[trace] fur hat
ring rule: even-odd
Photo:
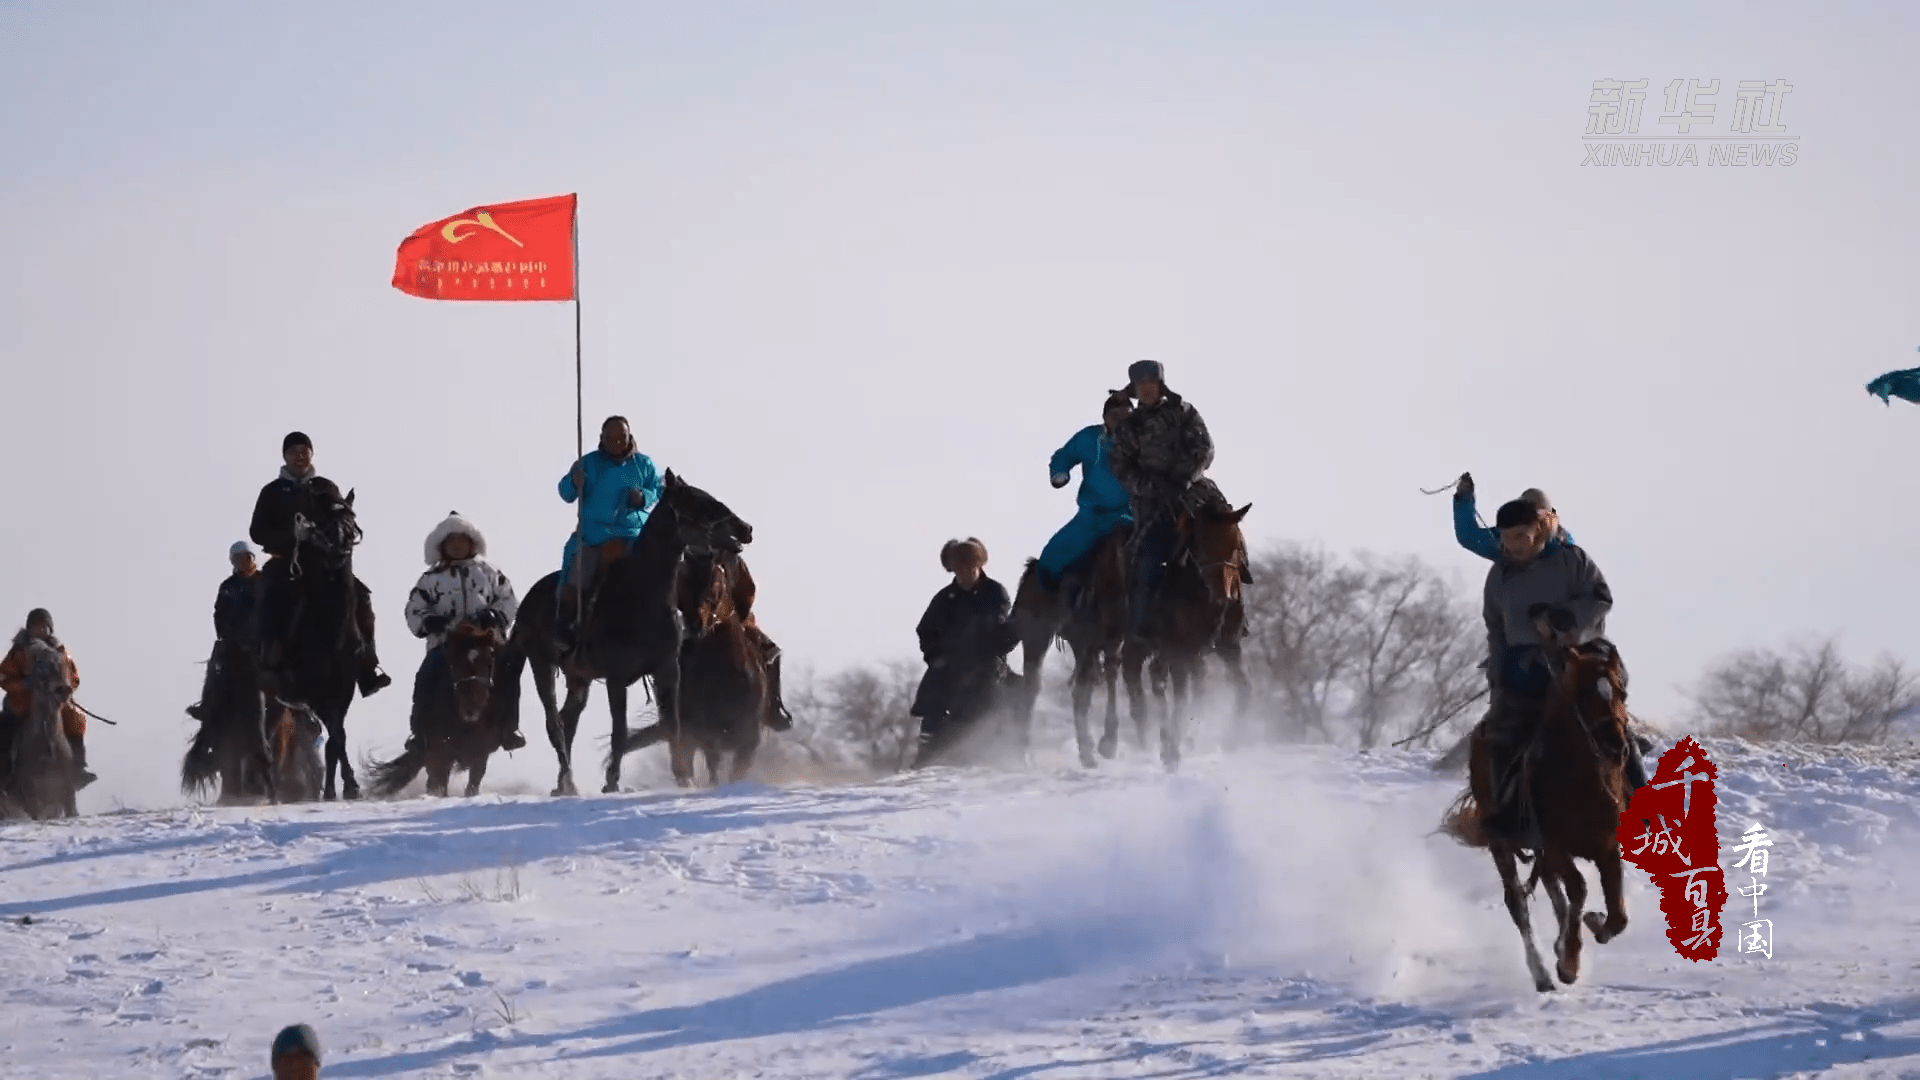
[[[955,561],[959,554],[971,549],[981,567],[985,566],[988,560],[987,550],[982,542],[976,538],[969,538],[965,541],[951,540],[942,546],[940,559],[942,567],[950,572],[956,572]]]
[[[49,633],[53,633],[54,625],[53,620],[49,610],[42,608],[35,608],[30,611],[24,624],[29,627],[37,622],[45,625],[48,629]]]
[[[322,1060],[320,1044],[316,1033],[310,1026],[303,1024],[287,1026],[279,1032],[274,1041],[270,1053],[270,1064],[276,1063],[287,1054],[297,1051],[309,1054],[317,1064]]]
[[[283,455],[297,445],[303,445],[311,451],[314,446],[307,435],[299,431],[292,431],[283,440]]]
[[[238,540],[229,547],[229,558],[237,558],[243,555],[251,557],[255,555],[255,551],[247,540]]]
[[[1541,509],[1534,502],[1523,499],[1517,499],[1504,504],[1499,508],[1496,518],[1496,528],[1503,530],[1508,528],[1533,524],[1540,519]]]
[[[428,566],[435,566],[443,561],[441,550],[444,541],[454,535],[466,535],[473,541],[476,557],[485,557],[487,548],[484,536],[478,528],[455,512],[450,512],[449,516],[433,529],[427,538],[424,547],[424,560]]]

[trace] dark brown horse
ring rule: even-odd
[[[37,637],[25,641],[29,660],[28,684],[32,702],[27,715],[15,717],[10,757],[0,778],[0,817],[21,814],[34,819],[77,816],[75,777],[72,750],[62,723],[62,712],[73,694],[65,659],[60,651]]]
[[[210,702],[209,718],[198,726],[181,765],[181,793],[192,797],[217,789],[219,806],[308,801],[321,797],[325,769],[320,744],[325,725],[309,710],[266,699],[259,687],[251,657],[242,649],[232,649],[220,661],[231,664],[222,700]]]
[[[512,669],[501,676],[518,682],[521,663],[531,665],[537,694],[546,713],[548,734],[560,763],[554,796],[577,795],[572,775],[572,745],[592,682],[605,680],[613,735],[602,792],[618,792],[620,769],[629,741],[626,710],[627,689],[643,677],[651,677],[661,724],[679,723],[679,652],[682,634],[675,590],[680,561],[687,548],[735,549],[751,540],[752,528],[714,497],[667,471],[660,501],[626,554],[606,564],[576,647],[563,658],[555,637],[557,573],[542,578],[525,595],[508,643]],[[553,681],[556,668],[566,674],[567,696],[564,705],[556,708]]]
[[[1532,937],[1528,900],[1536,883],[1544,881],[1559,924],[1555,950],[1559,980],[1570,985],[1578,977],[1586,884],[1573,859],[1585,858],[1598,868],[1607,914],[1585,913],[1584,925],[1602,945],[1622,932],[1628,924],[1622,894],[1622,860],[1615,831],[1627,802],[1625,763],[1629,722],[1624,678],[1618,652],[1605,640],[1574,647],[1557,642],[1550,628],[1541,625],[1555,678],[1533,733],[1520,758],[1519,795],[1527,833],[1517,839],[1489,834],[1482,821],[1483,809],[1494,805],[1492,745],[1480,729],[1472,737],[1469,789],[1448,813],[1443,829],[1470,846],[1488,848],[1499,873],[1509,913],[1523,940],[1527,965],[1539,992],[1555,989]],[[1520,883],[1516,861],[1533,851],[1535,866],[1525,886]]]
[[[263,678],[271,698],[296,709],[311,709],[326,730],[324,799],[336,798],[336,773],[345,798],[358,799],[360,791],[347,750],[344,723],[355,692],[361,652],[372,645],[362,640],[357,619],[359,602],[352,566],[352,551],[363,537],[353,511],[354,493],[341,494],[331,481],[318,477],[303,484],[296,519],[298,540],[282,581],[269,590],[266,599],[281,638],[270,647],[284,649],[284,657],[268,657]]]
[[[1250,689],[1241,664],[1239,640],[1244,630],[1244,607],[1241,586],[1252,581],[1240,523],[1252,507],[1250,503],[1237,510],[1210,507],[1180,510],[1175,517],[1177,539],[1166,576],[1156,596],[1147,640],[1130,638],[1122,650],[1121,664],[1133,716],[1144,744],[1148,725],[1147,699],[1142,683],[1142,667],[1151,659],[1154,699],[1160,718],[1160,752],[1163,764],[1170,772],[1179,764],[1185,716],[1198,683],[1205,654],[1215,651],[1227,664],[1243,709]],[[1173,688],[1170,702],[1166,693],[1169,680]]]
[[[687,636],[680,655],[680,725],[676,731],[658,722],[636,733],[627,747],[629,753],[664,740],[669,744],[671,769],[678,785],[693,785],[695,750],[704,754],[710,784],[718,784],[721,757],[732,754],[729,782],[738,782],[747,776],[761,740],[761,728],[770,718],[770,679],[762,651],[750,640],[735,602],[733,580],[745,565],[736,554],[689,552],[683,561],[676,594]]]
[[[500,749],[503,736],[516,725],[511,722],[518,708],[519,679],[500,679],[506,670],[518,674],[521,666],[505,655],[507,644],[503,621],[497,626],[464,622],[450,629],[443,644],[444,661],[420,713],[420,729],[397,758],[372,765],[372,789],[378,797],[392,797],[405,788],[423,770],[427,773],[426,790],[429,795],[447,796],[452,772],[457,769],[467,772],[466,797],[477,795],[492,753]]]
[[[1033,713],[1041,687],[1041,674],[1048,650],[1059,640],[1071,650],[1074,660],[1071,687],[1076,743],[1083,767],[1096,767],[1095,746],[1088,722],[1096,680],[1104,680],[1106,703],[1103,733],[1098,743],[1098,754],[1110,759],[1117,752],[1119,719],[1117,684],[1126,627],[1125,543],[1129,532],[1123,528],[1107,535],[1093,551],[1082,585],[1084,600],[1070,608],[1059,589],[1051,593],[1039,587],[1035,560],[1029,560],[1018,585],[1012,611],[1023,645],[1023,672],[1016,727],[1023,746],[1030,740]]]
[[[263,797],[270,802],[280,802],[275,783],[275,766],[263,716],[267,700],[261,689],[257,661],[252,650],[237,642],[220,642],[210,662],[219,666],[219,692],[216,699],[204,702],[206,719],[199,723],[181,763],[181,792],[189,797],[200,796],[218,787],[218,805],[236,805]],[[288,711],[276,702],[276,710]]]

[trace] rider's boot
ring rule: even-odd
[[[562,654],[570,651],[576,646],[579,617],[579,590],[572,582],[558,586],[556,599],[555,642]]]
[[[97,776],[88,769],[84,735],[70,735],[68,740],[72,751],[72,763],[74,782],[76,789],[84,788],[97,780]]]
[[[369,646],[361,662],[357,680],[358,688],[362,698],[367,697],[392,684],[392,677],[382,670],[377,658]]]

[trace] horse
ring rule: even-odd
[[[603,565],[600,582],[574,649],[562,657],[556,638],[558,572],[537,581],[524,597],[508,643],[513,667],[502,676],[517,682],[522,664],[532,666],[536,691],[547,717],[547,732],[560,763],[554,796],[578,795],[572,775],[572,745],[592,681],[605,680],[612,723],[612,740],[602,793],[618,792],[620,768],[628,745],[626,690],[643,677],[651,676],[661,723],[678,726],[679,649],[682,635],[675,588],[680,561],[686,549],[735,546],[751,542],[752,529],[721,502],[667,470],[660,500],[626,554]],[[567,694],[564,705],[556,709],[552,674],[557,668],[566,676]]]
[[[1487,847],[1497,867],[1508,911],[1523,940],[1527,965],[1539,992],[1556,989],[1538,953],[1530,925],[1529,899],[1536,884],[1544,882],[1557,919],[1556,972],[1562,983],[1571,984],[1579,977],[1582,922],[1600,945],[1623,933],[1627,923],[1622,892],[1622,862],[1616,830],[1628,801],[1625,767],[1629,720],[1623,670],[1617,650],[1604,639],[1581,645],[1568,644],[1542,622],[1540,627],[1554,677],[1538,724],[1520,758],[1518,795],[1528,831],[1517,839],[1489,833],[1482,816],[1495,802],[1491,743],[1482,729],[1472,735],[1469,790],[1449,809],[1442,829],[1470,847]],[[1607,914],[1581,913],[1588,891],[1575,859],[1592,861],[1599,874]],[[1516,862],[1532,851],[1535,867],[1524,887],[1520,884]]]
[[[733,581],[743,565],[736,556],[712,551],[686,555],[677,582],[677,602],[688,633],[680,653],[680,726],[673,731],[660,721],[634,734],[626,749],[630,753],[664,740],[669,744],[671,766],[676,783],[685,788],[693,783],[695,749],[704,755],[710,784],[719,784],[719,760],[731,751],[730,782],[738,782],[747,776],[760,743],[762,725],[768,723],[771,697],[768,667],[761,652],[749,638],[734,599]]]
[[[342,496],[333,481],[317,477],[302,484],[296,516],[297,547],[287,561],[276,590],[283,594],[266,602],[291,610],[271,647],[284,650],[284,663],[271,658],[263,666],[270,696],[293,709],[312,709],[326,731],[324,799],[336,799],[336,773],[340,780],[339,794],[352,801],[361,795],[347,751],[344,722],[356,689],[359,653],[371,644],[362,641],[356,617],[359,603],[352,566],[352,551],[363,537],[354,515],[354,492]]]
[[[1126,590],[1124,574],[1126,531],[1123,527],[1103,538],[1090,555],[1082,587],[1092,599],[1069,607],[1058,590],[1051,593],[1039,588],[1035,560],[1029,559],[1018,586],[1012,608],[1023,646],[1022,696],[1018,699],[1018,727],[1023,743],[1030,740],[1033,711],[1040,691],[1042,670],[1048,650],[1059,640],[1071,649],[1074,659],[1071,687],[1076,741],[1082,767],[1096,768],[1095,745],[1088,723],[1096,679],[1104,680],[1106,699],[1104,730],[1097,746],[1100,756],[1111,759],[1117,751],[1119,722],[1117,682],[1126,627]]]
[[[62,714],[73,693],[64,658],[58,649],[35,637],[25,643],[30,661],[28,683],[32,702],[27,716],[16,717],[7,781],[0,789],[0,803],[33,819],[77,816],[73,752],[63,727]]]
[[[248,649],[232,642],[221,642],[211,662],[222,666],[219,699],[207,702],[208,718],[197,726],[181,765],[181,794],[191,797],[204,794],[218,785],[220,805],[234,805],[260,795],[275,803],[280,801],[275,782],[275,766],[264,724],[265,697],[261,691],[257,661]]]
[[[1242,586],[1253,581],[1240,524],[1251,508],[1251,502],[1236,510],[1213,505],[1175,510],[1176,540],[1167,573],[1154,599],[1147,638],[1129,637],[1121,652],[1121,666],[1133,717],[1144,744],[1148,725],[1147,699],[1142,684],[1142,667],[1151,658],[1154,698],[1161,712],[1160,757],[1169,772],[1177,768],[1181,753],[1182,719],[1200,675],[1203,657],[1211,650],[1222,657],[1237,688],[1238,707],[1244,710],[1251,690],[1241,662],[1239,639],[1245,629]],[[1168,680],[1172,683],[1171,703],[1166,694]]]
[[[517,712],[519,679],[501,680],[501,673],[520,669],[508,655],[503,621],[499,626],[463,622],[449,631],[443,644],[445,661],[422,706],[419,720],[420,730],[398,758],[373,764],[371,787],[377,797],[397,796],[424,768],[428,795],[447,796],[452,772],[457,768],[467,771],[466,797],[477,795],[492,753],[501,748],[502,736],[515,725],[506,722]]]

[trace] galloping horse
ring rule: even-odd
[[[1096,677],[1104,680],[1106,699],[1104,730],[1098,744],[1099,755],[1111,759],[1117,750],[1119,721],[1117,685],[1126,626],[1126,590],[1124,576],[1125,529],[1107,535],[1093,551],[1084,588],[1091,599],[1070,608],[1059,592],[1049,593],[1038,586],[1034,560],[1029,560],[1019,583],[1012,609],[1023,647],[1023,693],[1019,696],[1017,729],[1023,744],[1030,739],[1033,712],[1040,690],[1041,674],[1047,652],[1059,638],[1072,650],[1074,665],[1071,682],[1076,741],[1081,764],[1089,769],[1098,765],[1088,721]]]
[[[1121,661],[1132,713],[1144,744],[1148,713],[1141,675],[1143,665],[1151,656],[1154,696],[1161,712],[1160,755],[1169,772],[1179,765],[1183,718],[1207,651],[1217,652],[1227,664],[1243,709],[1250,689],[1241,664],[1239,640],[1245,623],[1241,589],[1251,578],[1240,522],[1252,507],[1250,503],[1237,510],[1212,507],[1179,510],[1174,518],[1178,537],[1169,569],[1155,598],[1148,640],[1130,639],[1122,650]],[[1172,701],[1167,701],[1166,684],[1172,679]]]
[[[0,784],[0,810],[11,810],[35,819],[77,815],[73,753],[62,723],[62,712],[72,693],[65,659],[59,651],[36,637],[25,643],[30,662],[28,682],[32,702],[28,715],[19,717],[12,738],[11,762]]]
[[[424,769],[427,774],[426,789],[429,795],[447,796],[452,772],[457,768],[467,771],[466,797],[477,795],[492,753],[500,749],[503,735],[515,726],[502,720],[517,712],[520,665],[505,655],[507,644],[503,621],[496,626],[462,623],[448,632],[444,643],[445,663],[422,708],[419,733],[399,757],[374,765],[373,792],[385,798],[398,794]],[[502,679],[505,671],[512,671],[516,677]]]
[[[605,680],[612,723],[612,738],[603,793],[618,792],[620,769],[628,745],[626,690],[642,677],[651,676],[661,724],[678,726],[680,616],[676,606],[676,580],[682,555],[688,547],[714,548],[751,542],[751,527],[715,498],[667,471],[660,501],[626,555],[607,563],[576,648],[562,659],[555,637],[557,573],[549,574],[529,588],[509,640],[510,668],[501,677],[518,681],[521,663],[532,665],[536,690],[546,713],[548,734],[561,764],[554,796],[578,795],[572,776],[572,744],[592,681]],[[552,674],[556,668],[563,670],[567,683],[566,703],[556,711]]]
[[[1628,923],[1622,893],[1622,862],[1616,831],[1627,802],[1625,763],[1629,721],[1623,672],[1617,650],[1605,640],[1572,647],[1559,640],[1543,620],[1539,627],[1555,675],[1543,713],[1520,763],[1519,799],[1532,828],[1520,841],[1489,835],[1482,822],[1483,809],[1494,805],[1491,746],[1481,730],[1472,735],[1469,790],[1450,809],[1442,828],[1467,845],[1489,848],[1501,879],[1507,909],[1523,940],[1527,965],[1539,992],[1555,989],[1532,937],[1528,900],[1535,884],[1544,881],[1560,930],[1554,943],[1559,980],[1571,985],[1578,976],[1586,882],[1572,860],[1583,857],[1597,866],[1607,914],[1586,913],[1583,923],[1600,945],[1621,934]],[[1535,867],[1524,888],[1519,882],[1516,861],[1524,850],[1535,852]]]
[[[281,640],[286,651],[284,663],[265,662],[264,682],[270,696],[295,709],[308,708],[319,718],[326,731],[324,799],[336,799],[336,772],[341,782],[340,793],[350,800],[361,796],[346,747],[344,722],[356,688],[359,653],[369,644],[362,641],[356,618],[359,600],[352,568],[352,552],[363,536],[354,516],[352,491],[342,496],[332,481],[317,477],[302,485],[296,520],[297,545],[288,565],[284,593],[277,602],[289,609]]]
[[[710,784],[719,784],[719,764],[723,754],[733,753],[729,782],[740,782],[749,772],[770,710],[770,678],[763,654],[748,637],[734,599],[733,580],[742,566],[736,553],[689,551],[682,563],[677,587],[678,605],[688,634],[680,654],[680,727],[675,731],[660,721],[634,734],[627,747],[628,753],[667,740],[674,779],[682,787],[693,785],[695,749],[704,754]]]
[[[224,697],[210,704],[208,719],[195,731],[181,765],[181,792],[187,796],[201,795],[218,785],[218,805],[238,805],[262,799],[275,803],[312,800],[321,793],[325,769],[317,743],[324,724],[308,710],[292,708],[276,700],[269,707],[261,690],[256,661],[247,648],[224,648],[218,662],[231,666],[224,681]]]
[[[217,784],[219,805],[236,805],[258,795],[278,803],[275,771],[264,722],[265,699],[261,690],[257,659],[250,649],[237,642],[221,642],[210,662],[222,666],[221,693],[218,698],[204,703],[208,711],[192,737],[181,764],[181,793],[190,797],[206,793]]]

